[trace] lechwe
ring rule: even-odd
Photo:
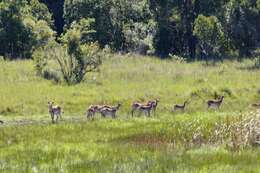
[[[95,114],[95,113],[100,112],[101,109],[104,108],[111,108],[111,106],[105,105],[93,105],[89,106],[89,107],[86,112],[86,115],[88,119],[90,118],[94,118]]]
[[[132,102],[131,109],[132,107],[131,113],[133,118],[133,116],[134,112],[139,109],[139,107],[147,105],[147,103],[143,103],[135,102],[133,104]]]
[[[220,99],[216,100],[208,100],[207,102],[208,108],[212,108],[217,109],[221,106],[222,102],[223,102],[224,96],[221,96]]]
[[[142,105],[138,107],[138,111],[139,110],[145,114],[146,116],[147,114],[149,118],[150,116],[151,110],[153,109],[153,105],[152,104],[148,104],[146,105]]]
[[[154,113],[155,114],[157,106],[158,106],[159,100],[160,99],[154,99],[156,100],[152,100],[148,101],[147,105],[151,105],[150,104],[152,105],[152,110]]]
[[[57,124],[59,118],[60,119],[61,119],[61,115],[62,111],[61,107],[57,105],[54,105],[54,102],[48,102],[49,113],[50,113],[53,124],[55,121]]]
[[[157,100],[151,100],[146,103],[134,102],[131,106],[132,108],[131,113],[133,118],[133,115],[136,110],[140,110],[139,108],[143,106],[150,106],[151,104],[151,108],[150,113],[151,111],[151,110],[155,113],[157,107],[159,102],[159,99],[155,99]]]
[[[101,112],[102,117],[111,116],[112,118],[116,118],[116,113],[119,109],[121,106],[120,102],[117,106],[111,107],[107,106],[109,107],[104,107],[99,110],[100,114]]]
[[[173,110],[174,111],[184,111],[186,106],[188,102],[188,100],[186,101],[181,105],[179,104],[174,105]]]

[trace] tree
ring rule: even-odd
[[[11,1],[9,2],[0,2],[0,42],[3,43],[0,48],[0,55],[10,58],[21,58],[30,57],[31,51],[33,44],[32,45],[33,41],[33,35],[30,29],[29,29],[24,25],[22,17],[21,8],[23,4],[22,2]]]
[[[6,1],[0,1],[0,42],[4,43],[0,48],[0,55],[5,56],[5,58],[13,59],[18,58],[31,58],[32,53],[37,46],[41,46],[48,41],[49,38],[54,36],[54,33],[50,27],[52,22],[51,21],[50,14],[44,4],[40,4],[37,0],[32,0],[27,2],[27,0],[15,1]]]
[[[40,20],[47,22],[47,25],[53,27],[54,27],[53,24],[52,16],[47,7],[45,4],[39,2],[39,0],[28,0],[29,2],[28,7],[29,5],[29,14],[33,16],[37,21]]]
[[[74,23],[69,30],[68,28],[66,32],[61,39],[61,44],[54,41],[51,42],[43,48],[40,47],[34,54],[35,66],[38,73],[43,76],[51,76],[47,70],[51,71],[51,72],[56,71],[60,74],[65,82],[70,85],[80,83],[84,78],[87,73],[92,72],[98,69],[102,62],[101,60],[102,52],[99,47],[98,43],[86,43],[85,38],[88,38],[87,33],[92,34],[93,30],[87,31],[87,28],[82,26],[77,23]],[[86,20],[88,19],[82,19],[81,23],[92,23]],[[56,64],[54,68],[51,64],[52,61],[55,65]]]
[[[256,5],[257,5],[257,9],[260,10],[260,0],[257,0]]]
[[[41,7],[44,3],[48,8],[49,10],[52,14],[52,18],[54,19],[54,23],[55,27],[53,27],[59,36],[63,33],[64,21],[63,15],[64,11],[64,1],[66,0],[35,0],[41,2]],[[43,9],[41,8],[40,8],[41,10]],[[45,13],[44,17],[46,15]],[[46,8],[45,6],[44,8]]]
[[[96,41],[95,40],[95,35],[93,35],[97,32],[94,29],[95,23],[95,19],[91,18],[83,18],[79,20],[79,22],[74,21],[74,22],[71,23],[70,30],[67,31],[71,31],[71,29],[75,29],[73,30],[80,32],[80,43],[83,44]]]
[[[123,51],[127,50],[126,43],[125,33],[126,26],[134,25],[134,23],[143,23],[147,24],[152,17],[149,7],[148,0],[135,0],[131,1],[125,0],[65,0],[64,9],[64,16],[67,28],[75,21],[78,22],[82,18],[91,18],[95,19],[94,29],[96,30],[95,36],[95,40],[99,42],[102,47],[109,44],[111,48],[117,51]]]
[[[149,5],[151,10],[154,14],[155,20],[157,23],[157,31],[154,40],[154,45],[157,54],[163,57],[167,57],[170,52],[171,52],[171,49],[173,46],[171,39],[172,40],[174,36],[174,34],[172,31],[172,23],[170,23],[170,17],[172,13],[171,8],[172,10],[173,5],[172,1],[168,0],[161,0],[163,1],[155,0],[151,0]]]
[[[101,64],[101,55],[100,51],[98,44],[94,43],[85,44],[81,45],[80,42],[80,32],[74,29],[68,31],[67,32],[64,36],[63,40],[67,40],[64,46],[58,46],[59,52],[63,52],[63,56],[59,56],[59,54],[57,54],[55,49],[52,50],[52,52],[54,59],[58,62],[63,78],[67,84],[76,84],[81,82],[84,78],[87,73],[92,72],[98,69],[98,68]]]
[[[156,31],[156,25],[154,21],[152,20],[147,23],[142,22],[130,23],[124,25],[123,32],[124,33],[126,50],[129,52],[133,52],[146,55],[147,54],[153,54],[155,51],[153,46],[153,42]]]
[[[259,24],[260,22],[260,15],[256,7],[257,7],[256,1],[244,0],[230,0],[230,1],[227,5],[225,13],[226,30],[230,38],[230,41],[232,45],[233,49],[237,49],[239,51],[239,55],[240,57],[247,56],[251,54],[251,50],[255,49],[257,44],[260,40],[260,36],[259,32],[257,32],[260,28]]]
[[[33,36],[33,44],[32,51],[33,51],[39,47],[42,47],[48,44],[48,42],[49,42],[55,39],[56,34],[50,27],[46,21],[42,20],[36,20],[33,18],[25,18],[23,22],[28,29],[32,32]]]
[[[201,57],[205,57],[205,59],[212,58],[216,60],[218,58],[224,55],[225,42],[225,38],[223,30],[221,24],[217,18],[218,17],[212,16],[208,17],[201,15],[199,15],[195,21],[195,24],[193,33],[198,39],[198,45],[197,49],[199,53],[197,54],[201,56]]]

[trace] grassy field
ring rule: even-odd
[[[240,140],[234,138],[230,142],[229,127],[245,118],[249,112],[256,111],[249,105],[260,100],[260,71],[252,68],[254,62],[249,60],[242,62],[224,62],[206,66],[204,62],[182,63],[171,60],[160,60],[155,58],[132,56],[117,56],[105,60],[99,73],[89,74],[84,82],[75,86],[58,85],[51,81],[47,81],[36,76],[33,67],[32,61],[0,61],[0,119],[5,121],[4,125],[0,126],[0,172],[114,172],[155,172],[188,172],[217,172],[260,172],[260,149],[250,146],[235,148],[233,143]],[[88,121],[84,115],[86,108],[91,104],[116,104],[120,102],[122,106],[115,121],[110,118],[102,119],[97,115],[95,121]],[[131,118],[130,113],[130,106],[133,101],[143,101],[156,98],[160,99],[157,113],[150,118],[142,116]],[[65,112],[63,120],[57,124],[51,124],[50,118],[48,114],[47,103],[50,99],[62,106]],[[206,99],[213,99],[217,95],[225,95],[224,103],[219,111],[207,110]],[[171,113],[174,104],[184,102],[188,98],[190,102],[185,113]]]

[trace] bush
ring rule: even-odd
[[[197,50],[198,54],[202,59],[206,59],[211,58],[216,59],[224,54],[225,38],[223,30],[221,24],[218,19],[217,17],[213,16],[208,17],[201,15],[199,15],[195,21],[195,24],[193,34],[197,37],[198,41],[198,45]]]
[[[38,0],[30,1],[32,6],[28,5],[26,1],[0,1],[0,42],[5,44],[0,45],[0,55],[4,56],[6,59],[27,58],[31,58],[34,49],[37,47],[43,46],[50,38],[54,36],[54,31],[50,27],[51,23],[51,16],[46,6],[38,2]]]
[[[260,69],[260,56],[259,56],[255,58],[255,67],[259,69]]]
[[[74,47],[73,48],[73,44],[69,46],[67,45],[63,45],[53,42],[43,48],[39,48],[34,52],[33,56],[35,64],[35,67],[37,74],[49,80],[54,80],[55,82],[59,82],[63,79],[68,85],[80,83],[84,78],[87,73],[91,72],[96,71],[101,63],[102,63],[101,58],[103,54],[99,48],[98,44],[94,43],[85,44],[83,45],[79,45],[79,48],[75,48],[78,52],[76,53],[72,51]]]
[[[61,81],[61,77],[58,71],[52,69],[46,68],[43,70],[43,77],[48,80],[52,80],[57,83]]]
[[[46,40],[47,44],[43,48],[39,47],[34,53],[33,57],[37,74],[42,76],[47,79],[52,79],[56,81],[63,79],[67,84],[76,84],[81,82],[84,78],[87,73],[92,72],[98,69],[99,65],[101,65],[101,57],[103,54],[99,47],[97,43],[90,42],[92,38],[92,34],[96,32],[92,29],[93,19],[81,19],[78,23],[74,22],[71,26],[61,38],[59,43],[58,43],[52,39],[43,39],[45,38],[49,38],[48,35],[51,35],[51,32],[46,32],[42,34],[41,40]],[[47,37],[43,36],[47,35]],[[58,76],[62,76],[61,78]]]
[[[48,54],[44,52],[47,51],[45,47],[43,48],[39,48],[35,51],[34,52],[32,56],[34,61],[36,73],[39,76],[43,76],[44,69],[47,65]]]
[[[134,52],[141,54],[153,54],[155,51],[153,46],[153,42],[155,33],[155,23],[151,20],[148,24],[144,23],[140,23],[126,24],[124,27],[123,31],[125,39],[125,43],[127,50],[127,51]]]

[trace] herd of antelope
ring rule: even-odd
[[[103,118],[110,116],[113,118],[116,118],[116,113],[122,105],[119,102],[116,106],[104,105],[90,105],[86,111],[85,116],[89,119],[94,119],[96,113],[100,113]],[[145,116],[150,117],[152,112],[154,115],[159,102],[159,98],[154,100],[150,100],[144,103],[137,102],[133,102],[131,106],[131,112],[132,118],[137,111],[140,115],[142,112]],[[49,113],[51,117],[51,119],[53,123],[58,122],[58,119],[61,119],[62,110],[60,106],[56,105],[54,105],[54,102],[48,102]],[[221,96],[219,99],[209,100],[207,102],[207,107],[210,108],[218,109],[221,105],[223,101],[224,97],[225,96]],[[178,104],[174,105],[172,111],[184,111],[186,107],[186,105],[189,103],[187,99],[182,105]]]
[[[94,117],[96,113],[100,113],[103,118],[110,116],[113,118],[116,118],[116,113],[122,105],[119,102],[116,106],[104,105],[92,105],[88,107],[85,114],[88,119],[94,119]],[[139,112],[140,115],[142,113],[146,116],[150,117],[152,112],[154,115],[159,102],[159,98],[154,100],[150,100],[144,103],[137,102],[133,102],[131,106],[131,113],[132,117],[134,116],[135,112]],[[48,102],[48,107],[49,113],[51,117],[52,123],[57,123],[59,119],[61,119],[62,114],[63,112],[61,106],[55,105],[54,106],[54,102]],[[205,103],[207,103],[207,108],[219,109],[223,101],[224,97],[225,96],[222,96],[217,99],[209,100]],[[185,111],[185,109],[189,101],[187,100],[182,104],[178,104],[174,105],[172,110],[173,112],[178,111]],[[254,107],[259,108],[260,108],[260,103],[255,103],[251,105]],[[0,124],[4,124],[4,121],[0,120]]]

